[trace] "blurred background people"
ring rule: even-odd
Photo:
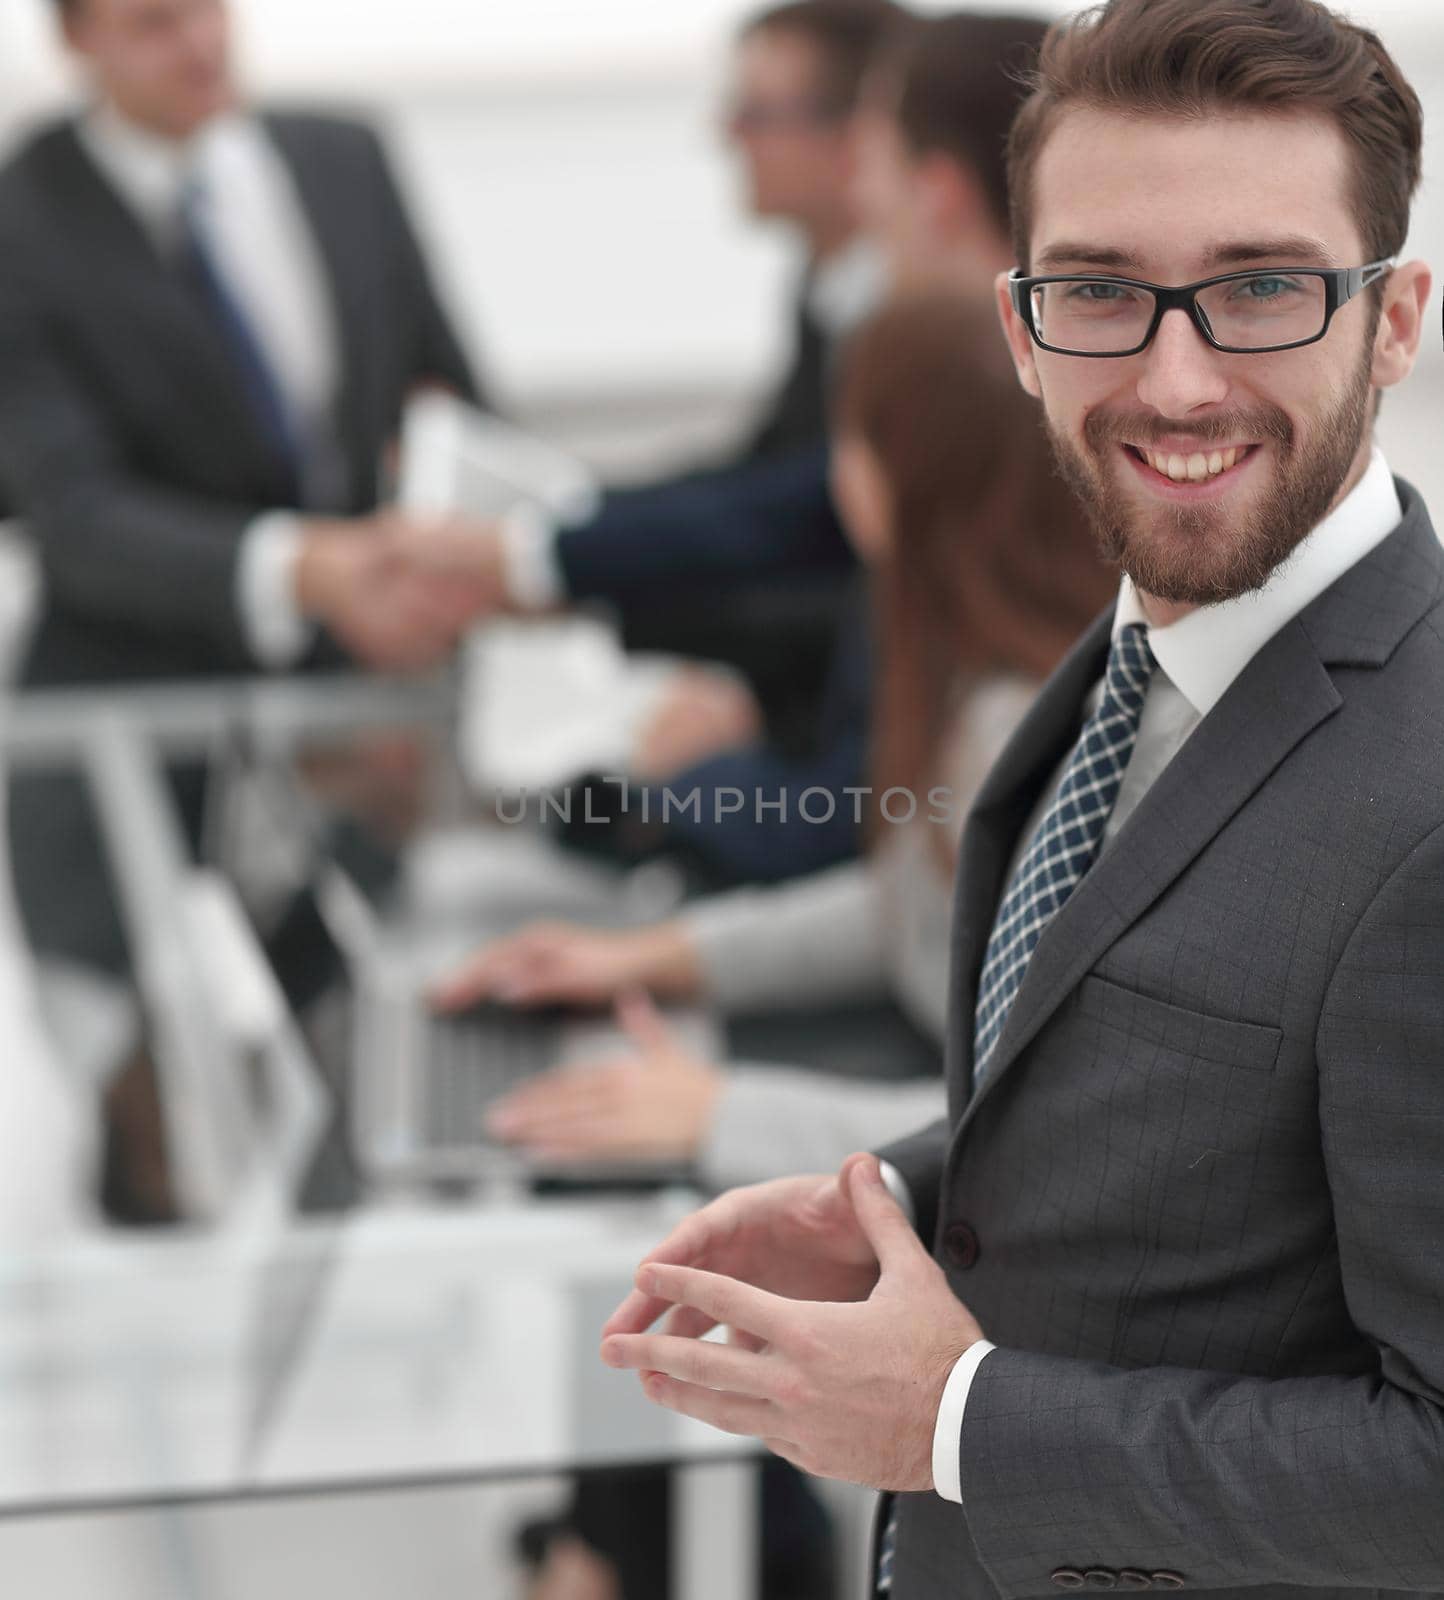
[[[570,552],[586,551],[586,594],[604,594],[633,613],[683,628],[699,654],[717,642],[714,631],[694,625],[687,597],[730,620],[752,604],[777,623],[784,683],[807,671],[797,596],[829,592],[821,690],[800,715],[766,715],[732,682],[697,674],[672,693],[640,740],[633,767],[636,778],[702,797],[696,812],[674,811],[668,821],[640,825],[635,797],[610,832],[628,852],[678,848],[712,885],[780,881],[853,857],[861,843],[855,806],[845,792],[863,780],[868,722],[867,604],[852,578],[839,592],[837,551],[845,548],[829,483],[827,446],[711,478],[703,495],[658,503],[651,514],[560,532],[553,549],[564,566]],[[881,262],[889,294],[938,285],[991,303],[993,277],[1010,262],[1004,153],[1007,130],[1046,23],[1026,16],[958,13],[895,23],[881,39],[859,83],[852,132],[852,205]],[[749,797],[741,813],[718,817],[716,798],[732,789]],[[756,792],[783,802],[759,816],[751,801]],[[802,798],[814,791],[834,801],[811,800],[809,822]],[[830,575],[831,590],[811,587],[821,575]]]
[[[856,772],[858,728],[851,700],[828,682],[839,617],[851,608],[852,557],[824,492],[828,373],[837,344],[876,304],[885,286],[879,252],[860,224],[856,203],[857,111],[865,75],[910,15],[891,0],[786,0],[752,15],[738,31],[723,122],[753,217],[788,225],[805,243],[805,264],[794,305],[792,363],[759,424],[730,462],[643,487],[613,491],[586,522],[560,528],[528,515],[505,523],[492,577],[520,610],[598,599],[616,606],[627,644],[726,662],[743,671],[747,682],[700,671],[686,677],[662,709],[638,750],[637,775],[661,780],[720,750],[754,744],[764,759],[830,757],[834,779]],[[723,881],[785,874],[775,844],[756,854],[727,827],[707,831],[717,848],[702,848],[695,865]],[[691,774],[709,795],[730,779],[704,770]],[[840,849],[814,837],[819,864]]]
[[[497,1111],[497,1131],[551,1159],[696,1159],[708,1184],[727,1188],[819,1163],[822,1171],[889,1127],[914,1128],[937,1110],[937,1082],[929,1079],[915,1096],[887,1087],[747,1066],[732,1072],[686,1058],[638,991],[664,1001],[703,999],[725,1014],[834,1006],[889,996],[931,1040],[941,1041],[947,1002],[948,922],[957,838],[967,809],[1040,684],[1107,600],[1114,582],[1072,498],[1052,469],[1035,404],[1016,387],[987,304],[936,290],[898,299],[863,327],[846,352],[836,402],[833,481],[850,539],[871,572],[877,658],[869,747],[867,856],[779,887],[743,889],[696,902],[674,921],[622,931],[543,923],[486,947],[439,988],[437,1004],[455,1009],[486,999],[521,1006],[620,1002],[640,1051],[633,1061],[571,1069],[529,1084]]]
[[[19,675],[24,687],[177,680],[350,661],[383,669],[422,669],[443,660],[482,598],[475,585],[446,570],[445,549],[463,530],[414,527],[379,507],[384,459],[409,391],[439,383],[478,403],[484,392],[450,325],[377,138],[362,124],[309,114],[271,114],[249,103],[236,77],[227,0],[53,0],[58,24],[89,90],[85,106],[27,139],[0,173],[0,490],[35,542],[44,581],[43,609]],[[76,777],[23,776],[12,784],[10,830],[18,903],[33,948],[64,971],[122,977],[129,961],[86,790]],[[315,983],[320,947],[301,913],[282,933],[282,975],[296,996]],[[200,772],[174,775],[185,821],[198,832],[204,798]]]
[[[851,540],[872,574],[878,660],[868,773],[873,799],[867,858],[785,885],[699,901],[673,922],[621,932],[542,924],[486,948],[438,989],[437,1004],[458,1009],[486,999],[521,1006],[611,1002],[637,1049],[633,1057],[564,1068],[522,1087],[492,1113],[492,1131],[550,1162],[690,1160],[706,1185],[719,1188],[837,1164],[852,1150],[930,1122],[943,1110],[940,1064],[948,994],[948,934],[956,845],[965,813],[1037,689],[1116,586],[1080,511],[1053,470],[1038,406],[1019,389],[986,301],[934,292],[902,297],[867,324],[845,351],[835,405],[833,464],[836,496]],[[651,1000],[703,1000],[722,1013],[854,1005],[862,998],[892,998],[935,1046],[935,1072],[900,1082],[890,1062],[877,1060],[871,1082],[798,1067],[712,1064],[691,1056],[671,1035]],[[541,1575],[536,1593],[653,1600],[665,1594],[666,1559],[653,1531],[666,1519],[664,1474],[588,1479]],[[807,1540],[817,1509],[775,1463],[764,1499],[764,1596],[827,1594],[826,1573],[809,1565],[826,1539]],[[624,1504],[646,1532],[619,1537]]]

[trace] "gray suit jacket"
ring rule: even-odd
[[[902,1497],[895,1600],[1051,1595],[1069,1588],[1186,1588],[1216,1594],[1444,1592],[1444,579],[1444,556],[1417,493],[1401,483],[1404,523],[1260,651],[1177,756],[1039,942],[984,1087],[970,1096],[975,985],[1012,848],[1048,776],[1076,737],[1084,693],[1101,672],[1109,631],[1103,618],[1058,672],[981,793],[965,837],[957,900],[947,1123],[883,1152],[906,1176],[949,1282],[999,1348],[978,1369],[960,1439],[963,1507],[926,1495]]]

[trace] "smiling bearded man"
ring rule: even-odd
[[[1376,400],[1413,368],[1432,280],[1423,262],[1401,262],[1423,146],[1420,102],[1378,39],[1312,0],[1112,0],[1054,27],[1010,141],[1016,268],[997,282],[999,305],[1021,383],[1042,402],[1061,458],[1124,570],[1118,597],[1055,674],[978,795],[963,840],[953,930],[948,1119],[841,1171],[734,1191],[688,1219],[652,1255],[603,1335],[603,1359],[635,1370],[657,1402],[766,1443],[803,1468],[892,1491],[882,1510],[875,1588],[897,1600],[1017,1600],[1075,1590],[1188,1590],[1233,1600],[1444,1594],[1444,1186],[1444,555],[1420,498],[1373,446]],[[716,1323],[745,1336],[726,1346],[698,1339]]]

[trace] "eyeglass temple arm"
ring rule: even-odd
[[[1347,282],[1347,296],[1352,297],[1394,269],[1395,263],[1392,259],[1382,259],[1349,271]]]

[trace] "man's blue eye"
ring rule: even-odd
[[[1257,300],[1266,300],[1280,298],[1294,291],[1299,287],[1296,280],[1283,277],[1270,277],[1247,280],[1240,286],[1246,297]]]

